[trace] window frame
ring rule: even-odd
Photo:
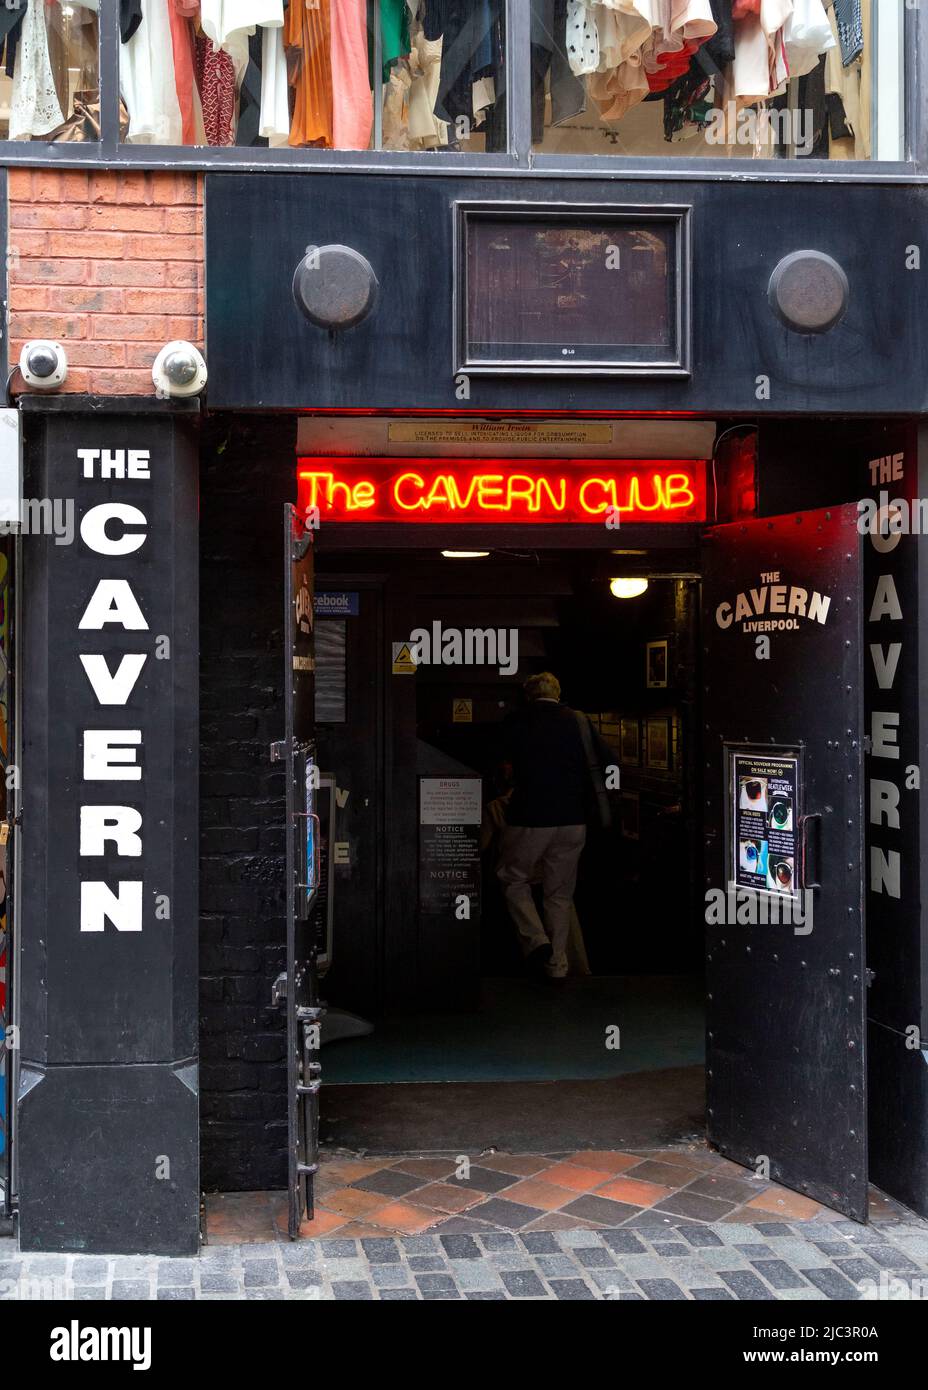
[[[587,155],[548,155],[533,150],[531,124],[531,8],[527,0],[504,0],[508,152],[496,154],[458,152],[349,151],[278,148],[129,145],[119,141],[119,73],[120,45],[118,0],[100,0],[99,66],[102,140],[92,144],[0,140],[0,166],[50,166],[64,169],[112,167],[199,172],[362,172],[366,174],[414,173],[424,176],[446,176],[450,173],[503,177],[519,172],[546,177],[613,178],[654,181],[742,181],[746,180],[920,183],[928,173],[928,82],[921,79],[928,66],[928,6],[909,7],[906,0],[877,0],[903,6],[904,90],[902,113],[905,157],[899,161],[743,160],[679,156]]]

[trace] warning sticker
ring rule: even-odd
[[[469,723],[473,722],[473,700],[468,698],[457,698],[453,700],[453,723]]]
[[[417,666],[410,643],[406,642],[392,642],[392,675],[415,675]]]

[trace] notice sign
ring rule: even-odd
[[[768,755],[762,752],[740,752],[730,751],[730,770],[731,882],[739,887],[794,896],[799,890],[798,834],[799,814],[799,756]]]
[[[480,866],[479,834],[482,814],[482,783],[480,778],[421,778],[419,782],[420,794],[419,830],[419,906],[423,913],[455,917],[465,910],[468,918],[479,902]]]

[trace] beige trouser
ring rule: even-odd
[[[579,858],[585,842],[586,828],[583,824],[554,827],[530,827],[508,826],[503,829],[500,858],[497,872],[510,914],[517,929],[524,954],[550,943],[553,952],[547,969],[550,976],[561,977],[567,974],[567,946]],[[543,923],[536,909],[532,894],[532,881],[541,881],[543,898]]]

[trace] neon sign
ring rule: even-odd
[[[705,461],[607,459],[568,461],[514,459],[481,461],[426,458],[311,458],[298,460],[298,505],[303,512],[317,507],[320,519],[345,522],[467,523],[561,523],[692,522],[706,520]]]

